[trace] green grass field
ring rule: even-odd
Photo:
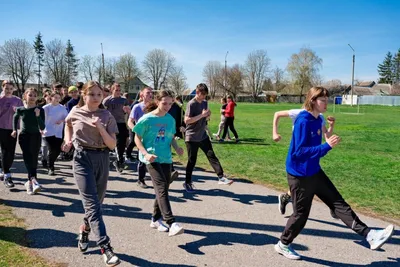
[[[355,114],[357,107],[341,107],[341,113],[333,113],[333,105],[329,105],[327,114],[336,117],[335,133],[343,139],[340,144],[328,153],[321,161],[321,165],[346,200],[355,209],[366,213],[378,215],[396,221],[400,219],[400,116],[400,107],[372,106],[364,106],[359,109],[362,114]],[[275,144],[272,139],[272,121],[274,112],[287,109],[300,108],[300,104],[260,104],[238,103],[235,113],[235,127],[242,141],[238,144],[231,142],[222,144],[214,143],[214,149],[221,162],[226,173],[234,177],[247,178],[255,182],[266,184],[285,191],[287,190],[287,185],[285,169],[285,161],[291,137],[292,123],[290,118],[281,118],[279,130],[283,140]],[[219,114],[220,104],[210,102],[210,107],[213,113],[209,126],[212,133],[216,133],[220,118]],[[203,153],[199,153],[198,165],[210,170],[211,168]],[[186,157],[177,157],[176,159],[186,165]]]

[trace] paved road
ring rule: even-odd
[[[182,178],[172,184],[170,191],[173,211],[177,218],[185,227],[185,234],[173,237],[149,228],[154,192],[153,188],[141,189],[136,184],[136,176],[133,171],[128,170],[120,176],[112,170],[104,206],[105,223],[113,246],[123,262],[121,266],[305,266],[396,266],[400,266],[400,232],[398,227],[392,240],[377,252],[369,250],[365,241],[346,227],[342,222],[331,218],[327,207],[318,202],[314,202],[309,221],[301,234],[296,240],[295,249],[304,256],[302,261],[293,262],[279,255],[274,251],[273,246],[278,239],[288,218],[279,214],[277,206],[277,196],[279,192],[239,179],[231,186],[219,186],[214,174],[198,170],[194,172],[197,190],[195,195],[185,194],[182,187]],[[23,185],[26,180],[25,169],[19,154],[13,169],[16,185],[15,189],[9,190],[0,185],[0,196],[13,208],[16,215],[25,219],[28,226],[28,237],[31,241],[30,246],[40,255],[51,260],[71,266],[103,266],[99,251],[91,241],[91,248],[83,255],[77,249],[77,231],[83,217],[83,210],[73,177],[70,162],[58,162],[56,166],[58,175],[54,177],[47,176],[45,170],[40,170],[39,179],[45,188],[40,194],[32,196],[27,195]],[[374,227],[385,227],[387,222],[361,215],[360,216],[367,224]],[[291,214],[291,208],[289,204],[287,214]]]

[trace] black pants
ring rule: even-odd
[[[192,181],[192,173],[194,168],[196,164],[198,151],[199,148],[204,152],[207,157],[207,158],[218,177],[222,177],[223,175],[223,170],[221,165],[213,150],[211,143],[208,137],[207,138],[199,142],[186,142],[186,144],[188,155],[188,160],[186,168],[186,183],[191,183]]]
[[[116,149],[118,162],[122,164],[123,162],[124,164],[124,156],[123,156],[125,151],[127,138],[128,138],[129,134],[127,127],[125,123],[117,123],[118,130],[119,132],[116,136],[116,142],[117,140]]]
[[[134,139],[135,137],[135,133],[131,131],[129,131],[129,143],[126,150],[126,154],[128,158],[131,157],[132,157],[132,153],[134,146],[135,148],[135,143]]]
[[[17,139],[11,136],[12,130],[4,129],[0,129],[0,144],[2,157],[1,159],[1,163],[0,168],[2,165],[3,171],[4,174],[10,173],[10,169],[14,160],[15,151],[16,147],[16,143]]]
[[[137,166],[138,176],[138,180],[142,182],[144,182],[144,180],[146,173],[146,164],[140,161],[139,161]]]
[[[54,170],[54,164],[61,152],[61,148],[63,140],[64,139],[58,138],[55,136],[51,136],[49,137],[45,137],[49,150],[48,158],[49,162],[49,169]]]
[[[288,220],[285,228],[280,239],[283,244],[288,245],[294,240],[304,227],[307,221],[311,208],[314,195],[318,196],[347,226],[360,235],[366,237],[370,230],[358,217],[342,197],[334,185],[321,169],[318,173],[310,177],[295,177],[289,174],[287,175],[293,204],[293,213]]]
[[[37,171],[38,157],[41,146],[41,135],[38,131],[38,133],[20,133],[19,138],[19,143],[22,151],[23,157],[24,162],[28,173],[28,179],[30,180],[33,178],[37,179]]]
[[[154,221],[159,220],[162,216],[166,223],[170,225],[176,221],[172,213],[169,197],[168,188],[169,190],[169,183],[171,176],[171,164],[159,163],[151,163],[146,165],[149,173],[151,177],[155,192],[156,195],[156,199],[154,203],[152,216]]]
[[[234,135],[236,139],[238,139],[238,135],[235,129],[234,124],[234,117],[226,117],[225,123],[224,126],[224,132],[223,130],[222,140],[224,140],[228,132],[228,127]]]

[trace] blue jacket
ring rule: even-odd
[[[319,162],[321,157],[325,156],[331,148],[327,142],[321,145],[322,137],[322,121],[321,117],[315,118],[312,114],[307,111],[302,111],[296,119],[289,149],[286,161],[286,172],[294,176],[301,177],[306,177],[311,176],[319,172],[321,168]]]

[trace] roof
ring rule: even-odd
[[[183,91],[182,94],[183,95],[195,95],[196,93],[196,89],[187,89]]]
[[[373,87],[375,85],[375,81],[362,81],[364,82],[360,82],[357,86],[362,87]]]

